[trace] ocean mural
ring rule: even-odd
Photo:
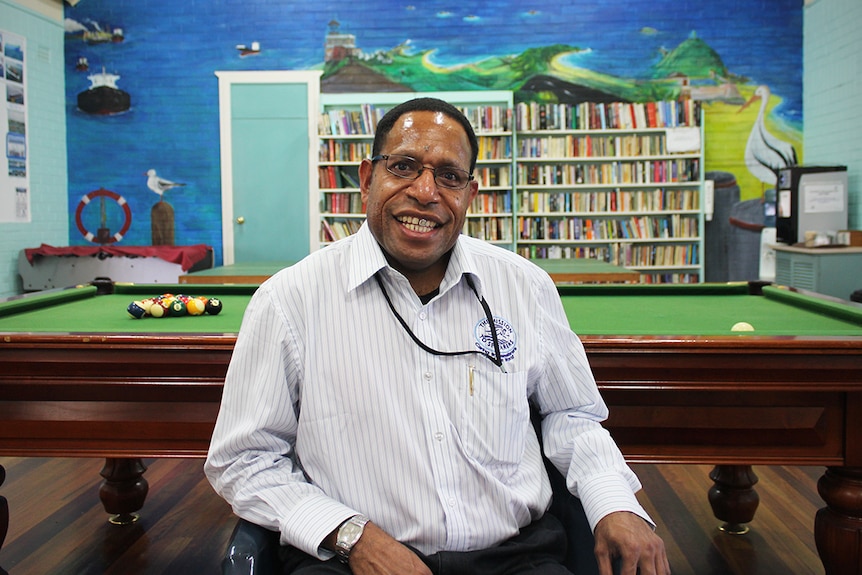
[[[774,170],[780,163],[802,162],[802,0],[772,0],[766,10],[760,2],[706,0],[695,4],[672,0],[584,2],[525,1],[432,1],[413,4],[381,0],[359,3],[340,0],[301,4],[281,0],[152,2],[124,0],[86,0],[65,8],[69,216],[87,221],[70,221],[70,246],[90,242],[77,231],[121,226],[130,211],[132,221],[121,241],[129,245],[206,243],[215,247],[217,263],[221,261],[221,218],[217,82],[214,72],[221,70],[323,69],[322,92],[387,91],[513,90],[516,101],[579,102],[690,98],[701,101],[705,116],[706,170],[733,175],[744,198],[760,198],[774,183]],[[111,190],[129,207],[110,200],[79,210],[87,193]],[[157,185],[158,180],[184,185]]]

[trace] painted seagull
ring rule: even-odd
[[[147,183],[148,188],[160,196],[160,201],[162,201],[162,196],[164,192],[172,188],[177,187],[185,186],[185,183],[179,183],[164,179],[158,176],[155,169],[150,169],[145,173],[148,176]]]

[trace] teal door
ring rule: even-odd
[[[308,83],[288,83],[232,84],[231,89],[232,162],[234,259],[236,263],[263,261],[296,261],[309,254],[309,150]]]

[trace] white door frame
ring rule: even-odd
[[[317,168],[317,159],[319,151],[318,122],[320,111],[320,78],[323,71],[217,71],[219,96],[220,150],[223,251],[223,265],[229,265],[234,263],[233,165],[232,148],[231,85],[236,84],[296,84],[303,83],[307,84],[308,125],[309,145],[308,156],[309,208],[309,248],[312,253],[319,248],[319,192]]]

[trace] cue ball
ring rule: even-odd
[[[222,308],[222,303],[219,299],[215,298],[209,298],[207,302],[205,308],[207,314],[216,315],[221,312]]]
[[[732,326],[731,331],[736,332],[740,332],[755,331],[754,327],[750,323],[746,322],[737,322]]]

